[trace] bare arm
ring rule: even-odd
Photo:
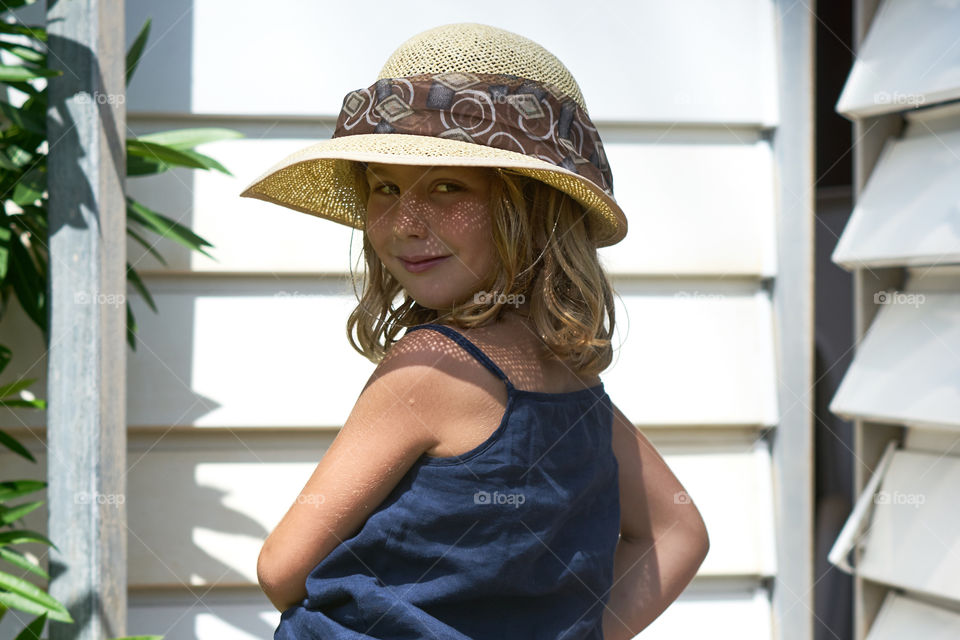
[[[614,405],[613,445],[619,468],[621,515],[621,537],[616,550],[614,566],[614,583],[603,617],[603,636],[605,640],[629,640],[642,631],[674,601],[694,577],[710,548],[706,529],[699,512],[676,477],[650,442]]]
[[[421,454],[437,443],[433,426],[443,408],[438,404],[445,395],[436,391],[449,383],[449,377],[432,366],[437,362],[437,355],[423,348],[425,332],[418,332],[398,342],[373,373],[346,422],[321,460],[295,502],[264,543],[258,559],[257,572],[261,588],[276,608],[282,611],[301,602],[307,595],[305,583],[310,571],[339,544],[356,533],[376,507],[380,505]]]

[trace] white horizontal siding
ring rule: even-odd
[[[769,144],[748,130],[653,128],[638,132],[616,127],[607,132],[600,127],[614,172],[615,196],[628,217],[629,231],[622,243],[599,250],[604,265],[611,274],[688,275],[703,274],[770,276],[775,274],[773,179],[773,163]],[[239,126],[246,138],[205,144],[198,149],[222,162],[236,177],[214,172],[176,170],[156,176],[129,179],[129,193],[143,204],[181,222],[216,246],[208,251],[214,259],[145,233],[167,262],[165,267],[134,240],[127,240],[128,259],[142,275],[153,271],[290,273],[363,273],[361,231],[269,203],[239,197],[240,191],[268,165],[316,140],[290,135],[303,133],[304,125],[251,127]],[[132,126],[140,135],[183,124],[150,120]],[[318,125],[315,135],[328,138],[331,133]],[[237,128],[228,121],[220,121],[221,126]]]
[[[614,284],[618,295],[616,311],[617,326],[615,362],[604,379],[609,394],[629,418],[638,424],[661,425],[775,425],[777,420],[776,377],[773,349],[773,319],[768,295],[750,282],[687,279],[678,281],[666,279],[662,281],[619,281]]]
[[[187,593],[151,590],[131,593],[129,597],[128,630],[130,634],[164,633],[164,640],[191,640],[207,637],[241,640],[270,638],[280,619],[280,612],[273,608],[262,595],[240,590],[224,593],[214,590],[203,595],[202,599]],[[708,637],[718,640],[767,640],[773,620],[767,591],[750,582],[723,580],[711,580],[706,582],[694,582],[668,609],[643,631],[641,637],[656,640]],[[946,640],[947,636],[932,636],[932,640]],[[5,629],[0,623],[0,633]]]
[[[765,440],[754,432],[745,432],[746,439],[733,438],[730,434],[699,432],[671,442],[668,436],[659,431],[646,433],[685,488],[704,519],[710,540],[710,549],[698,572],[698,576],[773,576],[776,570],[770,452]]]
[[[629,223],[628,234],[621,243],[600,250],[604,266],[613,274],[625,273],[678,276],[703,274],[772,276],[776,273],[774,182],[773,160],[770,145],[754,132],[728,130],[678,130],[670,129],[621,135],[624,139],[604,146],[615,170],[614,184],[617,201],[626,213]]]
[[[199,589],[194,593],[184,590],[153,589],[132,591],[128,595],[128,614],[127,635],[163,634],[163,640],[195,640],[205,638],[232,640],[265,640],[271,638],[280,620],[281,612],[275,609],[258,587],[249,587],[244,589]]]
[[[126,475],[127,490],[124,496],[103,496],[98,500],[107,504],[124,503],[128,518],[128,584],[131,588],[156,587],[185,588],[208,586],[219,589],[256,585],[256,562],[262,543],[289,508],[333,440],[335,431],[306,430],[282,434],[268,431],[215,430],[199,434],[183,431],[157,431],[130,435]],[[705,517],[712,545],[702,569],[703,576],[765,576],[774,571],[769,455],[765,443],[740,437],[687,439],[686,443],[662,443],[656,433],[649,435]],[[8,477],[44,478],[47,467],[46,447],[31,437],[26,442],[38,461],[35,465],[6,452],[0,454],[0,464]],[[46,532],[47,505],[27,515],[24,526]],[[86,501],[90,497],[77,494],[76,499]],[[39,556],[43,548],[35,545]]]
[[[345,421],[374,366],[351,348],[346,339],[345,321],[355,302],[346,284],[334,280],[307,278],[199,278],[152,277],[146,281],[160,313],[152,312],[138,295],[129,294],[139,329],[137,352],[128,352],[128,392],[127,417],[130,428],[181,426],[216,427],[337,427]],[[682,285],[667,281],[617,284],[617,332],[614,337],[615,363],[601,376],[613,400],[635,423],[658,425],[773,425],[776,421],[771,313],[768,296],[748,282],[689,281]],[[46,381],[46,359],[38,344],[32,352],[18,348],[18,363],[35,363],[26,371],[11,365],[10,372],[39,378],[37,388],[41,394]],[[0,410],[0,425],[44,425],[46,411]],[[23,318],[6,320],[29,336],[33,330]],[[11,307],[9,316],[23,315],[19,307]]]
[[[738,0],[722,3],[698,0],[683,3],[621,2],[605,11],[593,11],[572,0],[555,1],[546,12],[540,4],[492,0],[481,5],[414,0],[400,7],[385,1],[366,4],[361,20],[354,6],[295,0],[273,1],[265,14],[262,5],[225,1],[155,3],[139,0],[127,2],[126,35],[130,43],[148,16],[153,20],[151,44],[129,87],[127,105],[131,113],[336,116],[348,91],[371,85],[391,52],[410,36],[432,27],[453,22],[479,22],[517,32],[545,46],[571,70],[587,100],[590,116],[596,121],[714,122],[774,124],[776,109],[774,16],[770,0]]]
[[[755,584],[708,580],[691,583],[681,596],[645,629],[638,637],[644,640],[669,640],[703,638],[714,640],[766,640],[772,637],[772,610],[768,592]]]
[[[848,116],[860,118],[885,113],[899,112],[950,100],[960,97],[960,49],[956,45],[957,35],[960,31],[960,6],[953,2],[915,2],[911,0],[883,0],[877,9],[865,39],[857,52],[854,64],[836,106],[837,111]]]

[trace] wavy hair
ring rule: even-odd
[[[374,363],[380,363],[402,330],[420,324],[440,321],[465,329],[494,323],[504,311],[504,300],[530,299],[529,315],[544,346],[545,356],[560,359],[580,375],[597,375],[608,367],[613,359],[611,339],[615,325],[613,289],[601,265],[584,207],[569,195],[549,185],[509,169],[491,168],[496,174],[491,182],[490,201],[493,241],[500,258],[498,267],[477,290],[493,294],[475,297],[441,312],[425,307],[413,300],[380,261],[367,235],[363,233],[363,254],[366,270],[358,305],[347,320],[347,336],[352,347]],[[369,187],[363,175],[366,163],[354,162],[358,189],[365,203],[369,197]],[[402,304],[393,305],[402,294]]]

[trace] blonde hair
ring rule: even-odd
[[[366,277],[358,306],[351,313],[347,322],[347,336],[352,347],[374,363],[380,362],[403,329],[437,320],[442,316],[447,324],[467,329],[492,323],[502,314],[505,300],[530,298],[530,316],[546,350],[544,355],[563,361],[580,375],[597,375],[608,367],[612,360],[611,338],[616,323],[612,287],[599,261],[588,218],[582,205],[565,193],[549,185],[507,169],[491,168],[496,174],[490,192],[493,240],[501,262],[478,290],[493,293],[480,301],[476,297],[442,312],[424,307],[408,296],[378,258],[365,231],[363,237]],[[363,163],[354,163],[358,178],[356,182],[364,203],[370,197]],[[392,305],[401,293],[405,298],[398,308]]]

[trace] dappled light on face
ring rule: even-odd
[[[493,240],[489,201],[493,171],[486,168],[464,167],[430,167],[372,164],[367,167],[366,178],[370,192],[367,204],[366,234],[381,263],[417,302],[429,308],[445,307],[468,297],[494,272],[498,256]],[[412,270],[403,258],[446,257],[445,262],[425,270]]]

